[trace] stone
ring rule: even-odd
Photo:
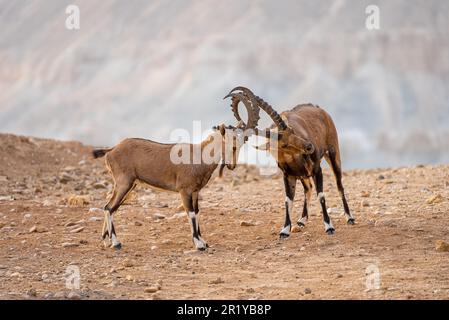
[[[126,280],[131,281],[135,280],[134,279],[131,275],[127,275],[126,278]]]
[[[37,232],[37,226],[33,225],[35,226],[33,226],[29,229],[29,233],[32,233]]]
[[[435,247],[436,251],[441,252],[449,252],[449,243],[446,242],[442,240],[437,240],[435,243]]]
[[[435,204],[443,202],[443,196],[442,198],[441,194],[438,194],[434,195],[427,199],[426,202],[428,204]]]
[[[67,204],[70,206],[84,206],[89,204],[90,202],[90,197],[86,195],[85,196],[75,195],[70,195],[67,200]]]
[[[67,296],[68,299],[73,300],[79,300],[81,299],[81,295],[78,293],[74,291],[71,291]]]
[[[153,213],[153,218],[157,220],[161,220],[166,218],[167,217],[163,214],[159,213],[155,213],[154,215]]]
[[[31,288],[31,289],[27,291],[27,295],[31,297],[36,297],[37,295],[37,293],[35,289],[33,288]]]
[[[291,231],[292,233],[296,233],[300,232],[300,227],[298,225],[294,225],[293,227],[292,225]]]
[[[135,221],[134,224],[136,226],[142,226],[143,225],[142,222],[138,221]]]
[[[312,292],[313,291],[309,288],[305,288],[304,293],[307,294],[311,294]]]
[[[369,207],[370,206],[369,202],[365,199],[361,201],[361,207]]]
[[[366,191],[361,191],[361,197],[370,197],[370,192]]]
[[[240,226],[248,227],[250,226],[254,226],[256,225],[252,222],[248,221],[240,221]]]
[[[78,233],[84,230],[85,227],[81,226],[82,227],[78,227],[73,229],[68,232],[72,233]]]
[[[80,245],[77,243],[67,242],[63,242],[65,243],[62,243],[62,247],[67,248],[77,247]]]
[[[145,293],[154,293],[158,291],[158,288],[156,287],[150,286],[152,287],[146,287],[144,290]]]
[[[126,258],[123,262],[123,266],[127,268],[135,266],[134,265],[134,264],[130,259]]]
[[[224,282],[221,277],[217,277],[219,278],[209,281],[209,284],[219,284],[224,283]]]
[[[107,186],[103,183],[95,183],[91,186],[95,189],[107,189]]]

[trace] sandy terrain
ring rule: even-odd
[[[105,249],[100,238],[103,217],[100,212],[88,209],[103,207],[112,182],[104,167],[103,160],[92,160],[89,154],[91,148],[76,142],[61,142],[0,134],[0,299],[41,299],[78,298],[111,299],[438,299],[449,299],[449,253],[439,240],[449,242],[449,165],[404,168],[346,171],[343,180],[356,222],[355,226],[346,226],[333,176],[325,169],[325,190],[336,232],[332,237],[325,234],[317,200],[312,204],[310,220],[305,228],[281,241],[277,238],[284,218],[282,179],[278,177],[259,177],[257,168],[240,165],[234,172],[227,171],[223,179],[213,178],[201,194],[201,226],[203,235],[211,247],[205,252],[195,251],[190,238],[190,228],[186,217],[180,214],[178,195],[139,187],[115,215],[116,230],[123,245],[121,250]],[[80,288],[76,290],[66,286],[66,280],[79,268]],[[302,210],[303,192],[298,188],[295,205],[296,215]],[[248,222],[248,226],[241,226],[242,221]]]

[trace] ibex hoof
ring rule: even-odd
[[[117,243],[111,246],[111,248],[113,248],[117,250],[120,250],[122,248],[122,244],[120,242],[118,243]]]
[[[355,223],[355,219],[353,218],[351,218],[347,220],[347,224],[350,225],[354,225]]]
[[[279,235],[279,239],[281,240],[286,239],[289,237],[289,234],[284,233],[280,233]]]
[[[335,229],[334,228],[330,228],[326,230],[326,232],[328,235],[332,235],[335,234]]]

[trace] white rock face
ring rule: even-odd
[[[80,30],[70,31],[65,28],[65,2],[54,0],[53,1],[0,1],[0,20],[5,27],[0,29],[0,131],[64,139],[75,139],[95,145],[113,145],[124,137],[137,136],[168,142],[173,129],[183,128],[192,133],[192,120],[202,120],[203,131],[218,123],[234,123],[228,102],[221,99],[234,85],[247,85],[281,111],[300,103],[312,102],[325,108],[333,117],[339,130],[345,168],[449,161],[449,50],[448,23],[449,1],[377,1],[380,11],[380,30],[370,31],[365,28],[365,4],[361,1],[340,0],[332,3],[312,1],[152,1],[77,1],[81,15]],[[254,162],[255,152],[251,150],[249,157]],[[266,118],[261,125],[270,123]]]

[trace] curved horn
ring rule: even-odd
[[[255,96],[251,90],[247,88],[242,86],[239,86],[232,89],[229,94],[230,95],[235,91],[239,90],[243,92],[250,97],[252,101],[256,100],[259,107],[267,113],[272,119],[276,125],[280,130],[284,130],[287,129],[287,126],[280,116],[273,108],[273,107],[266,102],[261,98],[259,96]]]
[[[277,112],[273,109],[273,107],[261,98],[259,96],[255,96],[256,101],[259,103],[259,107],[263,110],[271,117],[273,121],[280,130],[285,130],[287,129],[287,125]]]
[[[225,99],[229,97],[232,97],[231,108],[235,117],[239,122],[241,121],[244,125],[244,129],[254,129],[257,125],[260,118],[259,113],[259,109],[255,100],[254,96],[248,96],[242,93],[233,93],[231,92],[223,98]],[[245,106],[247,110],[248,116],[248,120],[246,124],[244,122],[241,118],[238,110],[238,106],[241,100]]]

